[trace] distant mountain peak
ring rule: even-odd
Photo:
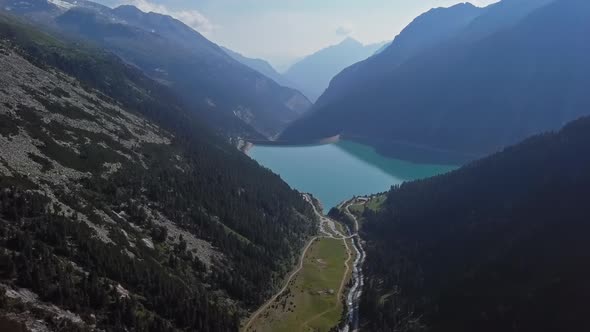
[[[147,12],[133,5],[121,5],[113,9],[114,13],[120,16],[134,17],[136,19],[144,18],[145,17],[150,18],[154,18],[162,20],[167,20],[170,22],[185,26],[193,30],[194,30],[185,24],[185,23],[170,15],[151,11]]]
[[[342,40],[338,45],[345,45],[350,44],[348,45],[353,45],[357,46],[357,45],[362,47],[364,45],[355,39],[349,36]]]
[[[115,12],[128,14],[129,15],[133,14],[134,15],[142,15],[145,13],[137,7],[133,5],[121,5],[114,8],[114,10]]]
[[[480,8],[480,7],[475,5],[470,2],[462,2],[464,3],[459,3],[453,6],[450,6],[450,8],[457,7],[475,8]]]
[[[300,90],[305,93],[307,97],[314,101],[321,95],[328,86],[332,78],[345,68],[355,63],[366,59],[371,56],[382,47],[382,43],[377,44],[365,45],[351,37],[346,37],[340,43],[326,47],[304,58],[292,66],[284,75],[302,89]]]

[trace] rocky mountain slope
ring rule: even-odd
[[[273,137],[310,107],[311,103],[298,91],[281,86],[272,80],[233,59],[219,47],[194,30],[172,17],[154,13],[145,13],[132,6],[123,6],[113,9],[86,1],[74,1],[66,0],[53,3],[42,0],[31,0],[21,1],[3,0],[3,8],[60,31],[72,37],[91,41],[112,52],[141,69],[152,78],[168,86],[190,107],[211,125],[232,137]]]
[[[45,331],[131,330],[142,331],[235,331],[246,313],[264,300],[290,268],[307,235],[314,232],[313,211],[297,192],[293,191],[277,176],[264,169],[208,130],[166,87],[154,82],[137,69],[122,62],[116,56],[82,44],[71,45],[3,14],[0,19],[0,217],[0,330]]]

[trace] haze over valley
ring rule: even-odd
[[[17,332],[139,331],[346,332],[590,331],[588,302],[590,207],[590,45],[590,3],[586,0],[477,0],[472,3],[449,0],[286,1],[180,0],[0,0],[0,331]]]

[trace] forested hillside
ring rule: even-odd
[[[236,331],[247,310],[254,308],[267,297],[292,265],[308,235],[315,231],[314,215],[309,205],[277,176],[266,170],[202,126],[192,111],[187,109],[167,88],[151,80],[136,68],[122,62],[118,57],[80,43],[71,45],[4,14],[0,19],[0,236],[0,330],[43,329],[67,331],[105,330],[166,331],[181,330],[214,331]]]
[[[590,117],[569,124],[559,132],[536,136],[504,151],[473,163],[449,174],[404,184],[391,190],[384,208],[377,214],[367,212],[363,235],[367,242],[366,281],[361,313],[367,331],[584,331],[589,329],[587,300],[590,294],[587,281],[590,277],[590,245],[588,241],[590,205],[586,204],[590,193]]]
[[[358,62],[344,69],[333,78],[329,86],[316,103],[316,108],[329,104],[353,92],[367,82],[386,76],[399,65],[417,54],[447,41],[471,23],[476,18],[483,13],[484,9],[476,7],[468,2],[447,8],[435,8],[419,16],[403,29],[390,45],[377,54],[363,61]]]
[[[517,1],[504,0],[505,5],[491,6],[461,29],[442,30],[454,34],[440,34],[446,41],[433,44],[391,68],[379,66],[384,75],[373,75],[376,69],[362,66],[345,71],[345,76],[360,77],[359,81],[334,80],[335,95],[328,93],[308,115],[293,125],[283,134],[283,139],[306,139],[330,136],[340,132],[345,137],[373,144],[382,152],[406,158],[415,157],[404,153],[404,148],[414,147],[419,151],[449,152],[454,162],[462,162],[486,155],[535,134],[548,130],[554,130],[589,112],[590,44],[584,41],[590,30],[590,2],[583,0],[529,1],[522,7],[512,5]],[[404,56],[402,52],[387,52],[395,50],[399,42],[407,40],[400,35],[378,58],[395,55]],[[439,25],[422,27],[433,35]],[[419,30],[415,27],[407,32]]]

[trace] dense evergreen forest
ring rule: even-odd
[[[36,109],[24,101],[19,105],[2,104],[0,115],[0,140],[10,145],[21,136],[38,140],[42,156],[29,153],[32,162],[44,165],[42,173],[59,166],[81,176],[52,181],[29,177],[23,170],[12,167],[5,153],[0,160],[0,294],[0,324],[19,324],[6,318],[28,314],[48,324],[53,329],[80,331],[92,325],[105,330],[164,331],[171,330],[236,331],[247,310],[254,308],[270,295],[292,265],[307,237],[315,231],[315,217],[309,205],[279,178],[212,133],[164,87],[109,53],[79,43],[73,44],[42,32],[9,16],[1,15],[0,19],[1,61],[6,63],[22,57],[41,70],[39,81],[51,76],[64,77],[63,83],[75,79],[67,89],[81,88],[94,97],[87,101],[92,112],[80,110],[75,96],[57,86],[45,95],[32,87],[4,81],[1,86],[14,86],[27,92],[32,102],[40,103],[45,110]],[[117,106],[138,117],[137,125],[145,127],[141,135],[159,128],[172,140],[166,145],[129,140],[134,134],[123,128],[113,136],[93,134],[83,127],[65,127],[56,121],[44,121],[41,116],[55,115],[69,123],[84,121],[85,126],[107,127],[103,119],[115,119]],[[42,303],[54,304],[79,316],[82,321],[65,319],[55,312],[23,299],[23,289],[31,289]],[[195,253],[202,243],[213,253],[208,261]],[[97,229],[107,229],[108,242],[96,234]],[[104,165],[117,165],[112,172],[104,173]]]
[[[363,237],[368,240],[366,270],[367,277],[361,311],[367,331],[590,331],[588,300],[590,293],[587,282],[590,277],[590,249],[587,236],[590,231],[588,198],[590,194],[590,118],[584,118],[569,124],[559,132],[540,135],[448,174],[395,187],[389,192],[385,207],[379,214],[367,213]]]

